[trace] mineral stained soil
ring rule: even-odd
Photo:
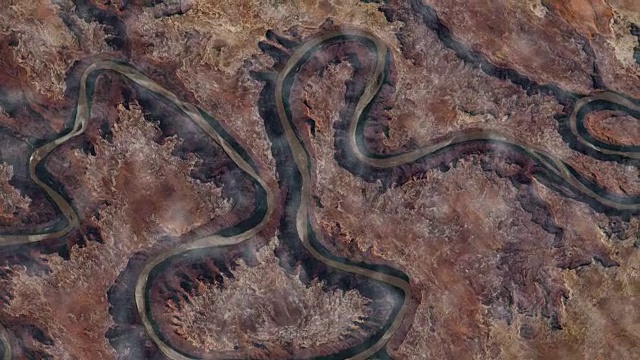
[[[399,0],[377,1],[335,0],[0,0],[0,359],[367,359],[640,359],[640,3],[636,0]],[[618,101],[598,101],[578,114],[581,131],[592,140],[584,144],[571,128],[571,117],[581,99],[610,93]],[[454,138],[465,141],[392,166],[388,158]],[[500,138],[468,140],[478,133],[505,136]]]

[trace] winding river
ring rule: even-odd
[[[411,163],[460,144],[480,141],[505,147],[524,155],[543,170],[544,175],[569,188],[583,199],[615,211],[637,213],[640,209],[640,197],[614,195],[588,181],[567,163],[552,154],[511,137],[489,130],[477,130],[454,133],[439,141],[404,153],[381,156],[369,153],[364,146],[358,129],[366,119],[366,109],[377,97],[385,78],[385,69],[391,59],[387,45],[375,36],[363,31],[352,29],[342,29],[311,38],[296,47],[283,69],[278,73],[274,86],[275,110],[288,150],[294,160],[299,179],[286,206],[293,207],[297,239],[311,256],[328,267],[383,283],[398,289],[404,299],[384,329],[363,346],[345,356],[352,359],[366,359],[380,351],[403,323],[411,296],[411,286],[408,278],[399,272],[383,271],[373,266],[367,266],[336,257],[319,248],[309,214],[313,191],[312,172],[312,158],[296,130],[289,105],[290,92],[297,72],[313,55],[327,45],[339,42],[357,42],[365,44],[375,58],[375,70],[368,80],[349,121],[347,149],[363,166],[381,169],[388,169]],[[135,284],[135,302],[141,320],[149,336],[166,356],[172,359],[193,359],[189,355],[171,347],[155,325],[151,315],[148,294],[151,274],[171,258],[198,249],[221,247],[239,244],[257,235],[265,226],[274,212],[277,189],[270,187],[245,152],[216,125],[215,120],[195,105],[180,100],[177,96],[130,65],[115,61],[96,60],[85,69],[80,81],[77,109],[72,128],[56,139],[36,149],[29,158],[30,178],[42,189],[61,212],[67,222],[64,228],[50,232],[0,235],[0,246],[32,243],[48,239],[60,238],[79,226],[79,219],[70,202],[50,186],[38,175],[47,158],[56,148],[84,132],[90,119],[91,99],[87,86],[89,77],[104,71],[110,71],[120,74],[136,84],[160,96],[165,101],[174,105],[218,144],[232,160],[253,182],[262,195],[260,211],[255,214],[250,226],[223,230],[213,235],[202,237],[176,247],[154,258],[145,265]],[[604,157],[639,160],[640,147],[615,145],[594,139],[583,126],[583,119],[593,106],[602,106],[622,109],[632,114],[640,115],[640,106],[635,102],[613,92],[602,92],[577,99],[568,120],[570,131],[581,144]],[[3,360],[12,359],[10,335],[0,324],[0,342],[4,351]]]

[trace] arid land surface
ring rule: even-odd
[[[575,142],[566,125],[576,99],[608,90],[639,104],[640,98],[640,4],[635,0],[530,0],[514,1],[402,0],[376,1],[192,0],[0,0],[0,233],[33,233],[57,226],[63,216],[29,172],[29,157],[35,149],[69,131],[76,116],[82,73],[100,59],[130,64],[185,102],[196,105],[211,116],[245,152],[275,196],[273,212],[257,234],[241,244],[175,257],[151,277],[146,294],[148,313],[165,342],[188,358],[340,358],[349,349],[367,346],[394,316],[399,303],[397,290],[373,280],[341,273],[314,259],[292,233],[292,181],[286,174],[294,166],[270,117],[275,80],[296,50],[311,39],[339,29],[358,29],[383,42],[388,47],[387,79],[368,112],[361,135],[365,146],[376,154],[392,154],[425,146],[450,134],[481,128],[505,134],[523,144],[545,150],[571,166],[593,186],[615,196],[639,199],[640,173],[638,160],[597,156]],[[411,290],[402,324],[373,359],[638,359],[640,350],[640,212],[601,208],[581,195],[540,181],[534,165],[516,160],[510,150],[488,145],[448,149],[429,160],[378,173],[348,163],[341,140],[346,122],[371,74],[373,57],[363,44],[347,42],[318,49],[306,65],[296,69],[288,97],[291,120],[312,162],[310,224],[322,246],[337,257],[388,268],[405,275]],[[0,321],[8,335],[1,349],[10,348],[13,359],[168,359],[150,336],[136,307],[134,287],[146,263],[166,251],[242,222],[259,206],[261,195],[227,152],[175,106],[113,71],[88,79],[93,96],[87,130],[56,148],[43,162],[43,176],[70,203],[78,217],[78,226],[63,236],[30,244],[0,246]],[[597,140],[624,147],[640,146],[639,114],[602,108],[585,115],[584,126]]]

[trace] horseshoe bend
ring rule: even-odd
[[[337,1],[195,0],[125,1],[67,0],[0,1],[0,225],[0,359],[635,359],[640,345],[640,250],[640,12],[633,1],[603,0],[446,1],[442,0]]]

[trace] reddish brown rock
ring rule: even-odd
[[[588,116],[585,121],[585,126],[589,132],[601,141],[612,144],[634,146],[636,141],[640,136],[640,120],[633,117],[623,112],[605,111],[593,113]]]
[[[66,174],[58,174],[62,169],[56,166],[51,170],[68,184],[84,184],[70,192],[83,220],[97,228],[101,243],[91,242],[80,248],[71,249],[70,259],[65,260],[56,255],[42,256],[40,260],[49,268],[49,274],[39,277],[31,277],[23,270],[14,272],[10,284],[12,298],[4,309],[7,318],[28,317],[37,326],[54,339],[51,347],[36,343],[36,348],[57,357],[74,356],[100,358],[112,358],[114,354],[104,335],[112,322],[108,313],[106,293],[133,254],[153,244],[162,235],[178,236],[229,211],[231,204],[220,196],[221,191],[212,184],[203,184],[187,177],[193,162],[176,160],[170,153],[175,143],[169,142],[162,146],[153,142],[153,135],[157,130],[143,118],[138,107],[134,105],[129,111],[120,105],[111,142],[98,137],[94,146],[94,155],[84,154],[78,149],[70,149],[58,161],[70,161],[68,168],[64,166]],[[76,291],[69,294],[68,288],[72,283]],[[206,199],[205,203],[192,201],[194,199]],[[88,349],[85,343],[95,344]],[[96,209],[92,204],[101,204]]]
[[[589,43],[571,27],[551,14],[536,0],[532,1],[492,3],[487,1],[483,2],[436,1],[424,1],[435,10],[444,25],[458,38],[472,49],[481,53],[497,65],[513,69],[541,84],[555,84],[570,91],[589,94],[593,86],[591,78],[593,69],[593,59],[585,48]],[[464,31],[471,28],[474,31]]]
[[[541,3],[552,11],[558,14],[577,30],[584,35],[590,37],[596,34],[600,34],[606,36],[610,36],[612,32],[610,26],[610,22],[613,16],[612,10],[606,2],[601,0],[576,0],[566,1],[548,0]]]
[[[20,214],[24,214],[25,210],[29,210],[30,199],[21,195],[19,191],[10,184],[10,179],[11,181],[14,175],[12,166],[4,164],[0,165],[0,184],[2,201],[0,203],[3,205],[0,209],[0,225],[5,231],[17,225],[23,225],[26,221],[18,216]]]
[[[452,133],[475,128],[493,129],[557,155],[605,191],[621,196],[638,196],[640,185],[637,162],[594,159],[576,147],[566,132],[566,118],[576,97],[606,88],[639,100],[640,76],[636,59],[638,14],[633,0],[520,1],[482,2],[430,0],[373,2],[345,1],[277,2],[264,0],[212,1],[56,1],[44,0],[4,4],[0,16],[0,217],[1,231],[40,228],[56,223],[60,216],[27,174],[27,160],[34,147],[61,134],[73,117],[80,73],[92,59],[109,58],[130,62],[168,89],[211,114],[250,155],[268,185],[276,191],[276,212],[259,236],[231,249],[214,249],[176,259],[152,278],[149,294],[153,318],[172,345],[195,355],[223,353],[231,357],[308,357],[333,354],[369,338],[398,304],[364,279],[340,273],[314,261],[291,232],[286,220],[291,194],[280,168],[289,160],[263,117],[272,83],[256,80],[273,77],[297,45],[309,37],[341,26],[366,30],[389,44],[392,64],[363,131],[368,150],[385,154],[415,148]],[[338,256],[397,269],[408,275],[412,291],[408,316],[385,350],[393,359],[515,358],[632,359],[638,346],[638,214],[599,212],[574,193],[541,183],[531,162],[508,149],[477,143],[386,172],[377,172],[347,161],[341,142],[349,109],[373,68],[367,47],[348,42],[323,49],[298,71],[290,100],[295,126],[313,158],[314,204],[310,205],[313,228],[322,244]],[[260,194],[223,151],[177,110],[109,71],[97,80],[89,130],[54,152],[45,165],[78,212],[82,226],[66,237],[27,246],[0,248],[0,322],[8,328],[15,359],[52,358],[110,359],[163,358],[142,327],[132,295],[137,277],[147,260],[177,245],[241,222],[254,211]],[[638,120],[618,111],[597,111],[586,117],[585,125],[596,138],[616,144],[639,145]]]
[[[187,341],[189,350],[204,353],[225,353],[232,357],[304,357],[307,353],[328,355],[348,344],[357,344],[367,337],[367,330],[359,326],[374,314],[368,305],[371,300],[363,297],[356,291],[329,290],[317,279],[306,285],[301,279],[309,277],[300,267],[295,274],[286,273],[278,264],[278,259],[273,256],[276,240],[272,240],[270,245],[264,247],[256,255],[255,263],[250,266],[242,262],[231,271],[232,276],[222,275],[216,283],[207,285],[201,283],[187,301],[168,301],[164,315],[172,318],[171,330]],[[235,354],[238,349],[245,355]]]

